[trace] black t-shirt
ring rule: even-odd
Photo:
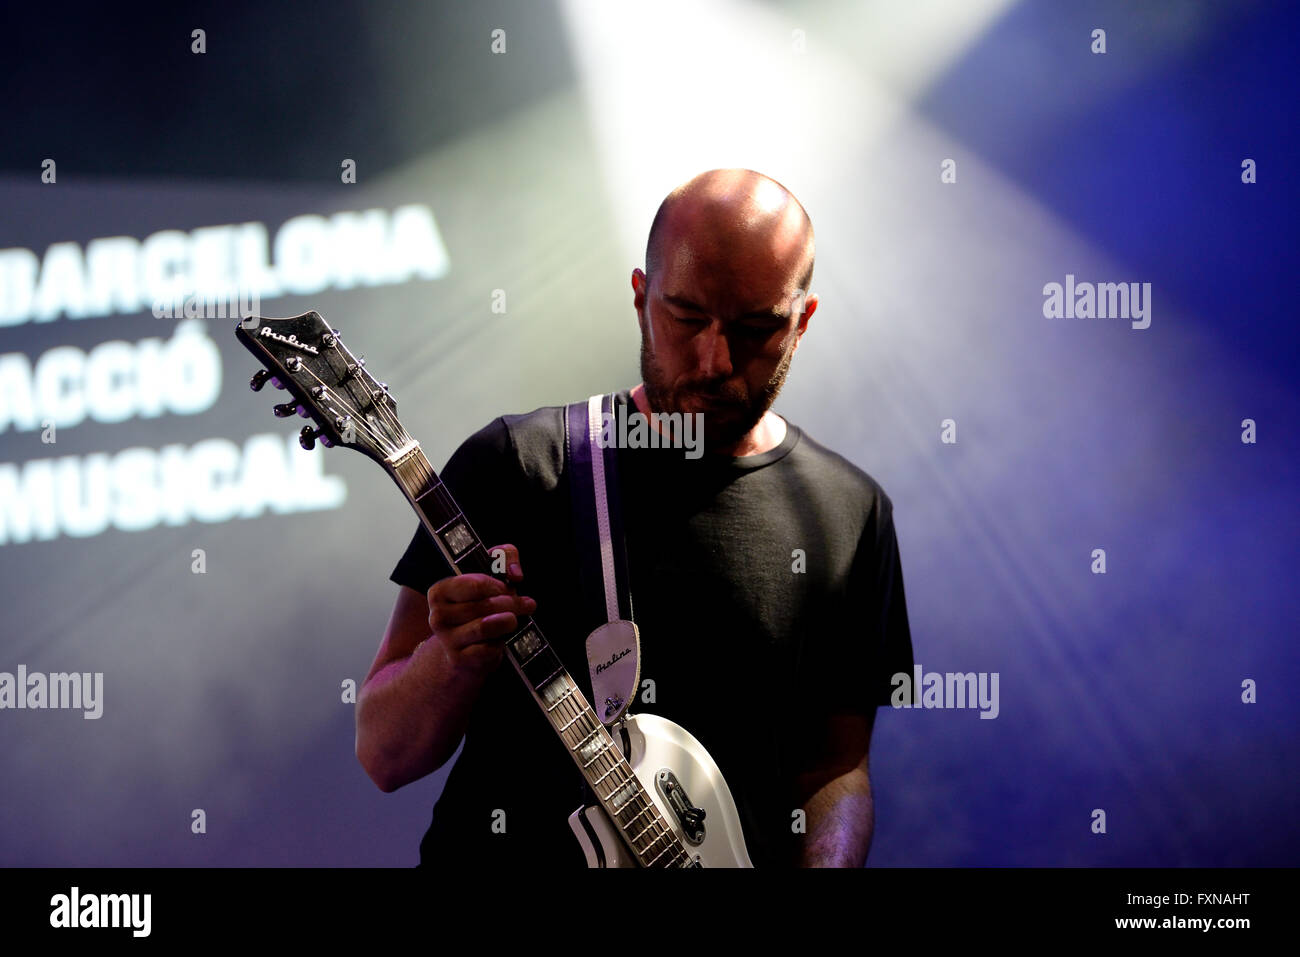
[[[641,634],[641,681],[653,680],[654,702],[636,699],[628,711],[657,713],[690,731],[716,761],[739,809],[748,852],[756,868],[797,864],[794,776],[813,743],[819,721],[832,712],[867,714],[890,701],[892,674],[913,671],[912,648],[890,498],[869,475],[790,424],[780,446],[755,456],[688,458],[681,448],[620,448],[618,466],[634,617]],[[449,776],[420,849],[422,865],[442,867],[586,865],[566,818],[582,803],[583,782],[567,752],[514,670],[505,663],[488,679],[470,717],[462,753]],[[500,417],[465,441],[439,474],[486,546],[516,544],[525,577],[518,590],[538,601],[533,616],[585,695],[592,697],[584,641],[604,616],[592,617],[593,601],[580,599],[561,406]],[[452,572],[421,525],[390,578],[422,593]],[[625,389],[615,395],[616,407],[635,412]]]

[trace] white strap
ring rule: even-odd
[[[588,398],[588,423],[596,516],[599,537],[604,584],[607,620],[611,622],[620,620],[616,578],[602,447],[600,441],[602,422],[601,408],[603,396],[598,394]]]

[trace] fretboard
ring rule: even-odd
[[[603,807],[643,867],[687,867],[692,860],[639,781],[622,752],[532,618],[521,615],[519,629],[506,640],[507,656]],[[507,580],[507,573],[493,568],[493,559],[417,444],[387,468],[414,508],[455,575],[476,572]]]

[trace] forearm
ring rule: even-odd
[[[800,865],[804,867],[864,867],[874,828],[874,810],[869,776],[865,770],[856,769],[831,779],[817,789],[803,805],[806,813],[807,833],[802,844]]]
[[[410,657],[396,659],[370,677],[359,693],[356,710],[356,755],[369,776],[385,792],[392,791],[441,767],[454,753],[466,729],[472,709],[487,675],[455,672],[441,643],[430,639],[417,647]]]

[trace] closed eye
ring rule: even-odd
[[[738,323],[739,328],[742,334],[748,338],[759,340],[769,338],[781,325],[772,323]],[[669,313],[674,322],[690,327],[706,325],[710,320],[697,316],[677,315]]]

